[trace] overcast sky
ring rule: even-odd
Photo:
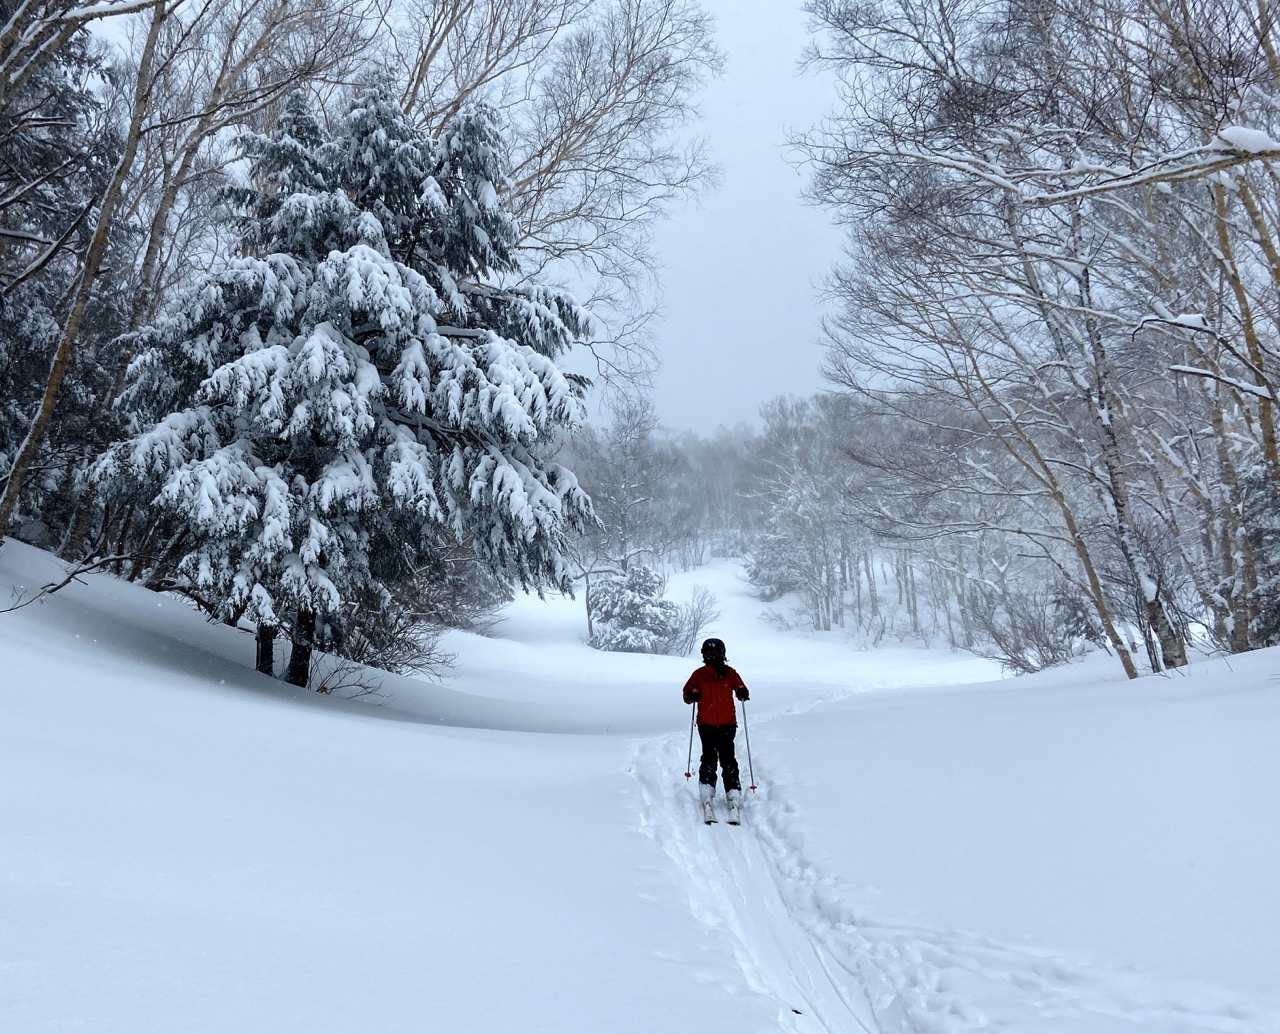
[[[818,285],[839,255],[840,238],[823,212],[800,201],[805,176],[790,165],[784,143],[789,130],[809,128],[834,102],[832,88],[810,75],[800,77],[796,68],[807,38],[800,0],[702,0],[717,19],[717,41],[726,58],[726,71],[702,95],[703,130],[723,171],[722,185],[659,229],[656,244],[661,259],[664,318],[656,335],[663,366],[656,380],[654,398],[658,416],[668,428],[710,435],[721,425],[757,422],[759,404],[780,394],[810,395],[821,388]]]

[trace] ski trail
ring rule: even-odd
[[[683,779],[686,739],[677,734],[637,743],[631,765],[642,795],[642,829],[666,851],[686,887],[692,913],[710,931],[724,935],[749,987],[779,1003],[778,1029],[793,1034],[975,1034],[980,1031],[1011,1030],[1024,1034],[1280,1034],[1280,1004],[1262,1006],[1216,987],[1160,980],[1131,970],[1110,970],[1067,958],[1061,953],[1008,945],[964,932],[931,930],[877,921],[853,905],[837,881],[817,871],[805,858],[802,839],[783,789],[771,785],[757,763],[762,791],[746,794],[743,826],[730,828],[723,821],[708,827],[702,821],[693,787]]]
[[[751,803],[742,826],[728,827],[720,801],[720,822],[710,826],[703,823],[694,791],[676,773],[683,770],[679,736],[642,742],[632,763],[643,795],[643,830],[661,845],[688,883],[691,911],[703,925],[726,936],[750,989],[779,1003],[779,1029],[794,1034],[877,1031],[868,1005],[857,983],[848,986],[848,974],[797,924],[771,873],[761,840],[750,831]]]

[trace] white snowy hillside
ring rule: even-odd
[[[774,630],[732,564],[673,578],[670,596],[683,599],[695,582],[713,590],[724,617],[713,628],[753,692],[747,711],[754,782],[743,826],[702,825],[685,776],[690,714],[679,695],[694,660],[592,652],[586,645],[581,601],[520,599],[491,638],[453,634],[460,674],[445,688],[388,677],[381,697],[345,702],[302,692],[253,672],[251,636],[207,623],[181,603],[98,575],[0,620],[0,1031],[114,1034],[400,1034],[725,1034],[1008,1031],[1024,1034],[1280,1032],[1280,652],[1195,662],[1189,675],[1126,683],[1106,656],[1036,677],[1002,681],[990,663],[950,652],[900,649],[859,652],[838,640]],[[0,589],[39,587],[59,571],[51,557],[10,540],[0,552]]]

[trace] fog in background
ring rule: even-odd
[[[654,334],[662,366],[655,379],[654,397],[658,418],[671,429],[711,434],[718,426],[757,421],[759,404],[780,394],[808,395],[822,388],[819,285],[839,255],[840,238],[826,214],[805,204],[800,197],[807,177],[785,144],[789,131],[806,129],[834,104],[832,83],[797,68],[808,37],[800,4],[770,0],[705,0],[704,6],[715,14],[717,39],[726,61],[724,75],[710,84],[702,96],[703,132],[722,170],[722,185],[657,229],[655,245],[661,263],[663,317]]]

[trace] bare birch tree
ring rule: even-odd
[[[1117,361],[1139,325],[1144,302],[1133,288],[1134,253],[1149,248],[1151,223],[1123,218],[1118,206],[1160,199],[1177,184],[1245,164],[1229,136],[1176,150],[1175,128],[1188,138],[1203,130],[1158,100],[1149,67],[1151,52],[1176,41],[1139,28],[1143,5],[1062,5],[968,3],[861,5],[819,1],[809,7],[826,27],[832,48],[814,53],[844,74],[843,112],[808,143],[820,167],[815,193],[847,215],[858,249],[837,289],[849,302],[846,325],[837,329],[835,372],[851,387],[908,383],[968,405],[989,425],[995,442],[1019,459],[1057,511],[1105,626],[1102,555],[1114,548],[1141,608],[1137,621],[1155,637],[1156,667],[1185,664],[1185,629],[1177,587],[1163,576],[1168,567],[1134,493],[1154,494],[1167,471],[1161,458],[1139,446],[1149,416],[1144,393]],[[1091,496],[1106,507],[1109,534],[1088,544],[1073,513]],[[1117,162],[1140,143],[1152,158],[1117,174]],[[1120,86],[1116,86],[1117,44],[1134,41]],[[1255,382],[1266,357],[1247,343],[1238,352],[1252,363]],[[1262,396],[1255,408],[1267,452],[1269,413]],[[1110,638],[1124,658],[1123,639],[1115,629]]]
[[[642,380],[653,370],[647,335],[653,312],[654,263],[649,244],[652,226],[677,204],[712,183],[715,172],[704,143],[692,130],[698,88],[721,68],[709,16],[695,0],[453,0],[438,3],[413,0],[404,9],[392,51],[408,111],[423,124],[434,126],[467,100],[481,98],[502,111],[512,125],[514,144],[513,207],[522,226],[524,251],[535,260],[530,275],[555,276],[590,295],[582,301],[599,316],[600,337],[592,346],[604,379]]]
[[[0,5],[0,83],[0,109],[6,107],[48,61],[78,33],[90,24],[121,15],[143,14],[156,5],[156,0],[109,0],[88,4],[75,0],[10,0]]]

